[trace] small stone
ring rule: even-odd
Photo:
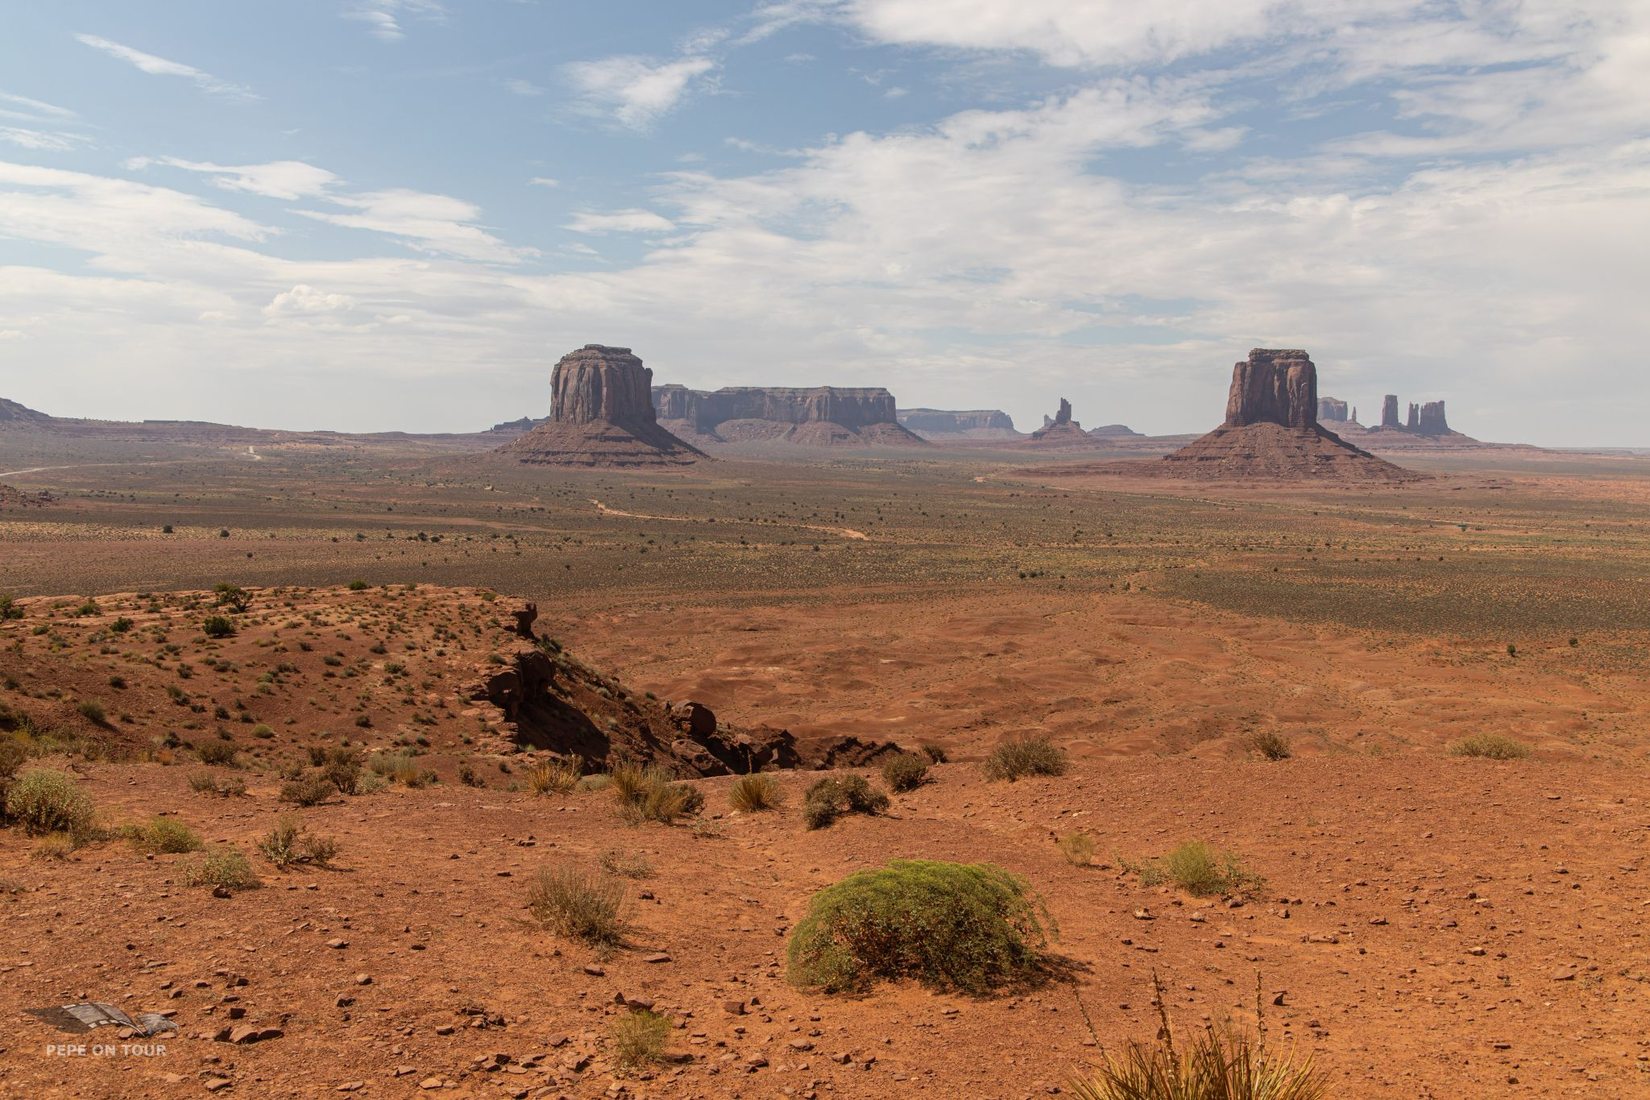
[[[342,939],[335,938],[327,941],[326,946],[333,949],[343,949],[348,947],[348,942]]]
[[[217,1092],[231,1086],[233,1082],[227,1078],[217,1077],[207,1079],[204,1083],[204,1087],[210,1092]]]

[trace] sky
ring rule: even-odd
[[[0,38],[0,395],[60,416],[199,419],[289,429],[465,431],[548,410],[548,373],[562,353],[590,342],[633,347],[663,384],[888,386],[904,407],[1003,408],[1027,431],[1066,396],[1086,426],[1120,422],[1152,434],[1203,431],[1220,421],[1231,365],[1254,346],[1307,348],[1319,367],[1320,387],[1376,421],[1382,396],[1447,401],[1452,426],[1482,438],[1569,446],[1650,444],[1650,0],[306,0],[299,2],[59,0],[10,6]]]

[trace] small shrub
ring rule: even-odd
[[[1188,1042],[1176,1037],[1167,1009],[1164,989],[1154,973],[1155,1001],[1161,1022],[1154,1042],[1131,1041],[1120,1053],[1105,1052],[1103,1062],[1092,1070],[1093,1075],[1073,1080],[1072,1091],[1078,1100],[1325,1100],[1329,1085],[1309,1056],[1299,1061],[1269,1046],[1257,998],[1258,1034],[1252,1036],[1227,1025],[1208,1024]]]
[[[258,843],[259,851],[279,868],[283,869],[294,864],[304,863],[328,867],[339,851],[339,845],[333,838],[318,836],[309,832],[295,814],[283,814],[277,820],[276,824]]]
[[[916,789],[926,780],[929,764],[924,758],[914,754],[902,753],[886,761],[881,770],[882,776],[887,786],[894,792],[906,792]]]
[[[326,776],[317,774],[308,774],[283,783],[279,796],[280,801],[294,804],[303,807],[308,807],[320,804],[336,792],[336,787]]]
[[[836,992],[865,990],[877,980],[913,978],[933,988],[980,994],[1036,975],[1047,938],[1040,907],[1023,880],[996,865],[896,860],[881,870],[861,871],[815,894],[792,935],[787,954],[790,982],[802,988]]]
[[[228,797],[244,795],[246,791],[245,781],[237,776],[219,778],[208,772],[195,772],[190,775],[188,781],[191,789],[198,793],[209,794],[220,797]]]
[[[1091,864],[1095,848],[1094,838],[1085,833],[1072,833],[1060,838],[1056,843],[1063,857],[1073,866],[1087,866]]]
[[[71,834],[64,832],[49,833],[40,839],[30,851],[30,858],[45,861],[65,861],[78,846],[76,839]]]
[[[760,812],[776,809],[783,804],[783,788],[775,777],[759,772],[738,777],[729,790],[729,800],[734,810],[745,813]]]
[[[620,765],[612,770],[610,787],[618,804],[621,818],[626,824],[638,825],[649,821],[672,825],[677,818],[697,814],[703,808],[704,796],[698,789],[676,780],[669,770],[659,766]]]
[[[369,587],[367,582],[360,579],[350,581],[347,588],[351,591],[363,591]]]
[[[215,600],[215,606],[226,607],[231,611],[237,613],[244,613],[250,605],[250,595],[238,586],[226,583],[220,583],[214,586]]]
[[[670,1019],[651,1010],[626,1012],[614,1021],[611,1027],[615,1063],[625,1068],[634,1068],[663,1061],[671,1027]]]
[[[202,762],[208,764],[234,766],[239,746],[234,741],[218,739],[204,742],[196,746],[194,750]]]
[[[623,888],[614,880],[566,867],[541,869],[529,884],[527,901],[528,909],[541,926],[564,938],[577,939],[602,947],[616,947],[622,940],[624,927],[622,918]]]
[[[418,781],[419,771],[415,758],[408,752],[373,752],[368,759],[368,766],[371,771],[389,780],[411,785]]]
[[[16,620],[24,618],[25,613],[24,609],[15,603],[14,597],[9,594],[0,594],[0,621]]]
[[[1448,749],[1452,755],[1500,760],[1526,759],[1531,753],[1530,746],[1502,734],[1484,733],[1469,736],[1451,744]]]
[[[891,802],[886,794],[876,790],[861,776],[851,774],[840,777],[825,777],[809,787],[804,798],[803,813],[808,829],[826,828],[844,813],[862,813],[872,815],[884,812]]]
[[[568,759],[552,759],[538,763],[526,772],[528,787],[536,794],[558,793],[563,794],[570,793],[579,786],[582,773],[582,759],[576,756]]]
[[[220,639],[233,636],[236,632],[236,628],[230,619],[222,615],[210,615],[202,623],[202,632],[209,638]]]
[[[91,834],[94,809],[91,800],[68,774],[50,769],[38,768],[22,773],[12,782],[6,792],[5,809],[8,816],[20,824],[29,834],[68,833],[78,839]]]
[[[107,720],[105,707],[99,702],[94,700],[83,700],[77,704],[77,711],[85,718],[97,725],[105,725]]]
[[[985,761],[983,771],[987,779],[1014,781],[1025,776],[1061,776],[1068,770],[1067,754],[1044,735],[1033,735],[1009,739],[999,744]]]
[[[232,846],[214,845],[184,865],[181,878],[184,885],[222,887],[228,890],[256,888],[260,883],[247,857]]]
[[[171,818],[157,816],[136,831],[132,838],[135,845],[141,850],[165,854],[178,854],[201,850],[203,846],[200,837],[183,823]]]
[[[948,755],[945,749],[937,743],[931,742],[923,742],[919,747],[921,753],[933,764],[943,764],[949,761]]]
[[[340,747],[333,749],[325,756],[321,765],[323,777],[342,795],[355,795],[359,790],[362,771],[359,753],[351,749]]]
[[[1291,758],[1293,754],[1289,741],[1277,732],[1268,730],[1256,733],[1247,739],[1247,746],[1269,761],[1279,761]]]
[[[636,879],[652,878],[655,869],[642,853],[628,854],[619,849],[606,849],[598,858],[599,866],[608,873],[622,877]]]
[[[1242,893],[1259,889],[1265,883],[1262,877],[1247,870],[1233,853],[1217,851],[1201,841],[1192,841],[1182,845],[1163,858],[1149,861],[1135,868],[1143,885],[1153,886],[1168,882],[1193,895],[1203,897]]]

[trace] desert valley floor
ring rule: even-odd
[[[747,455],[660,473],[525,469],[450,443],[233,446],[17,433],[1,439],[0,580],[23,616],[0,622],[0,714],[27,721],[44,762],[73,772],[110,829],[163,814],[252,855],[262,887],[224,893],[185,884],[182,858],[108,838],[49,860],[21,829],[0,830],[0,972],[7,986],[0,1096],[1023,1097],[1062,1094],[1102,1050],[1155,1034],[1154,973],[1177,1028],[1263,1013],[1270,1036],[1323,1067],[1337,1097],[1650,1096],[1650,585],[1650,459],[1492,449],[1391,456],[1428,480],[1367,488],[1174,483],[1092,472],[1080,460],[973,451],[801,452],[784,462]],[[697,700],[731,728],[781,727],[806,745],[842,737],[942,747],[948,760],[883,813],[808,831],[796,811],[813,771],[779,772],[788,800],[777,813],[733,813],[726,776],[694,780],[706,803],[695,824],[626,826],[602,790],[534,795],[500,708],[472,698],[524,600],[537,603],[539,631],[590,671],[603,703]],[[785,940],[816,889],[895,857],[995,862],[1028,879],[1059,929],[1047,981],[989,998],[942,994],[901,982],[852,997],[799,992],[785,980]],[[282,772],[338,742],[415,758],[421,778],[302,809],[304,826],[339,842],[333,866],[278,870],[254,852],[281,812]],[[527,920],[524,883],[542,866],[622,866],[631,930],[613,953],[556,938]],[[128,1055],[52,1054],[69,1037],[24,1010],[86,1000],[172,1015],[180,1030]],[[1233,852],[1265,884],[1224,900],[1142,883],[1138,865],[1192,839]],[[978,764],[1005,736],[1046,733],[1072,757],[1065,776],[988,783]],[[670,1062],[638,1073],[613,1063],[611,1021],[643,1001],[671,1019]],[[247,594],[232,637],[203,634],[219,583]],[[1453,755],[1451,744],[1487,732],[1522,741],[1527,759]],[[1055,842],[1077,832],[1093,838],[1093,861],[1074,865]],[[246,788],[230,798],[195,789],[203,772]],[[232,742],[236,763],[204,764],[199,745]],[[1277,734],[1289,758],[1254,752],[1258,734]]]

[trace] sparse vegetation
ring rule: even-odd
[[[283,782],[278,800],[304,807],[308,807],[320,804],[337,792],[334,783],[324,775],[311,773]]]
[[[541,926],[562,937],[580,940],[599,947],[611,948],[619,944],[623,937],[623,890],[616,880],[567,867],[542,868],[529,883],[527,901],[528,909]]]
[[[97,725],[105,725],[107,721],[106,710],[100,702],[93,700],[82,700],[77,705],[76,709],[82,716]]]
[[[651,1010],[626,1012],[614,1020],[611,1029],[615,1063],[628,1069],[662,1062],[672,1024],[668,1018]]]
[[[236,763],[238,746],[234,741],[221,739],[203,741],[194,747],[196,754],[204,764],[232,766]]]
[[[1505,735],[1493,733],[1480,733],[1458,740],[1449,745],[1449,751],[1452,755],[1500,760],[1526,759],[1532,753],[1528,745]]]
[[[215,600],[215,606],[224,607],[235,613],[243,613],[247,611],[250,605],[250,595],[238,586],[227,583],[220,583],[214,586]]]
[[[783,788],[775,776],[762,773],[754,773],[741,776],[731,785],[729,792],[729,801],[734,810],[744,813],[760,812],[777,809],[783,804]]]
[[[1095,849],[1094,839],[1086,833],[1071,833],[1058,839],[1056,844],[1065,860],[1074,866],[1086,866],[1091,865]]]
[[[237,776],[218,777],[209,772],[195,772],[190,775],[188,781],[191,789],[198,793],[209,794],[221,797],[241,796],[247,792],[244,780]]]
[[[1269,761],[1279,761],[1291,758],[1294,755],[1289,741],[1276,731],[1268,730],[1255,733],[1247,739],[1247,747]]]
[[[22,826],[28,833],[38,835],[61,832],[68,834],[78,842],[90,835],[93,827],[94,808],[90,798],[78,786],[74,779],[64,772],[43,768],[37,768],[21,773],[6,790],[5,809],[7,816]]]
[[[902,753],[891,758],[882,766],[881,773],[885,784],[894,792],[906,792],[916,789],[926,780],[929,764],[923,757],[908,753]]]
[[[248,858],[236,848],[226,845],[214,845],[188,862],[183,868],[181,878],[184,885],[221,887],[226,890],[237,890],[255,888],[260,884]]]
[[[24,609],[15,603],[14,597],[9,594],[0,594],[0,621],[16,620],[24,618],[25,613]]]
[[[922,742],[919,747],[920,752],[928,759],[931,764],[943,764],[948,762],[948,755],[945,749],[937,743],[931,742]]]
[[[236,628],[230,619],[222,615],[212,615],[205,618],[202,623],[202,631],[208,638],[219,639],[231,637],[236,634]]]
[[[655,765],[643,767],[630,764],[621,764],[610,771],[610,783],[622,820],[633,826],[652,821],[671,825],[677,818],[697,814],[703,808],[704,796],[698,789],[676,780],[670,771]]]
[[[71,834],[64,832],[46,834],[30,850],[30,858],[43,861],[57,861],[66,860],[78,846],[77,842]]]
[[[577,756],[569,758],[556,758],[540,762],[527,771],[526,778],[529,789],[536,794],[569,793],[578,788],[583,770],[583,760]]]
[[[1026,776],[1059,776],[1065,774],[1069,766],[1067,754],[1045,735],[1029,735],[1002,741],[992,752],[982,767],[987,779],[1014,781]]]
[[[133,843],[141,850],[162,854],[178,854],[197,851],[203,847],[200,837],[186,825],[172,818],[157,816],[145,825],[134,830],[132,834]]]
[[[828,827],[840,816],[846,813],[862,813],[872,815],[886,811],[890,803],[887,794],[876,790],[861,776],[850,774],[840,777],[822,778],[809,787],[804,797],[803,816],[808,828],[815,829]]]
[[[1022,879],[995,865],[898,860],[881,869],[859,872],[814,895],[808,912],[793,933],[788,950],[789,978],[798,987],[829,992],[863,991],[880,979],[914,978],[933,988],[979,994],[1036,977],[1048,938],[1041,907]]]
[[[410,786],[415,785],[419,782],[420,770],[411,752],[398,751],[396,752],[373,752],[368,759],[368,767],[374,773],[391,781],[397,781]]]
[[[627,853],[620,849],[612,848],[604,851],[598,858],[599,866],[607,873],[621,877],[636,879],[651,878],[655,873],[651,862],[641,853]]]
[[[300,863],[328,867],[339,851],[339,845],[333,838],[319,836],[308,831],[296,814],[282,814],[274,826],[259,842],[258,848],[263,855],[281,869]]]
[[[1203,897],[1245,893],[1257,890],[1265,883],[1262,877],[1246,869],[1233,853],[1218,851],[1200,840],[1183,844],[1162,858],[1149,860],[1139,865],[1124,867],[1137,873],[1143,886],[1155,886],[1168,882],[1195,896]]]

